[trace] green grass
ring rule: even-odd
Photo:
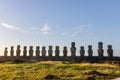
[[[54,62],[48,61],[46,62],[29,63],[15,64],[13,64],[9,62],[7,63],[1,63],[0,66],[0,80],[39,80],[43,79],[42,80],[48,75],[54,75],[60,78],[60,80],[62,79],[77,80],[85,80],[91,78],[97,80],[102,80],[104,79],[109,80],[113,78],[120,77],[120,67],[116,65],[104,64],[94,64],[86,63],[78,64],[80,63],[72,64],[68,64],[70,63],[64,64],[61,62]]]

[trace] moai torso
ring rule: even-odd
[[[91,57],[93,56],[93,52],[92,47],[90,44],[88,47],[88,56]]]
[[[38,45],[36,48],[36,56],[39,57],[40,55],[40,47]]]
[[[59,57],[60,49],[59,51],[59,46],[56,46],[55,55],[55,56]]]
[[[108,57],[113,57],[113,52],[112,45],[108,45],[107,54],[108,52]]]
[[[48,54],[51,58],[53,53],[52,47],[53,46],[49,46]]]
[[[42,56],[45,57],[46,55],[46,47],[42,47]]]
[[[67,55],[67,51],[68,53],[66,45],[63,49],[63,56],[66,57]]]
[[[84,57],[85,53],[84,46],[79,47],[81,48],[80,52],[80,56],[83,57]]]
[[[70,52],[71,50],[71,55],[72,57],[76,56],[76,51],[75,42],[72,42],[71,45]]]
[[[30,46],[29,55],[31,58],[33,55],[33,46]]]
[[[99,57],[103,57],[104,50],[103,49],[103,43],[101,42],[98,43],[98,49],[99,47],[98,52]]]
[[[19,56],[20,56],[21,50],[20,49],[20,45],[17,46],[16,55]]]
[[[8,53],[7,47],[6,46],[4,53],[5,58],[6,57]]]
[[[27,47],[25,45],[23,51],[23,56],[26,57],[27,55]]]
[[[10,55],[13,56],[14,56],[14,48],[15,47],[11,46]]]

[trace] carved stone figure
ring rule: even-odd
[[[67,52],[67,48],[68,47],[64,46],[63,51],[63,56],[66,57],[67,55],[67,54],[68,50]]]
[[[20,47],[20,45],[17,46],[16,54],[19,58],[21,52]]]
[[[48,54],[51,58],[53,53],[52,47],[53,46],[49,46]]]
[[[103,57],[104,50],[103,49],[103,43],[101,42],[98,43],[98,49],[99,47],[98,52],[99,57]]]
[[[4,56],[6,57],[8,53],[7,47],[5,47]]]
[[[42,48],[42,56],[45,57],[46,55],[46,47],[44,45]]]
[[[23,56],[26,57],[27,55],[27,48],[28,47],[24,46],[23,51]]]
[[[80,56],[83,57],[84,57],[85,53],[84,46],[81,46],[80,49],[81,49],[80,52]]]
[[[33,55],[33,46],[30,46],[29,55],[31,58]]]
[[[112,45],[108,45],[107,54],[108,52],[108,57],[113,57],[113,52]]]
[[[15,47],[11,46],[10,55],[13,56],[14,56],[14,48]]]
[[[38,45],[36,48],[36,56],[39,57],[40,55],[40,47]]]
[[[94,56],[93,55],[92,45],[89,45],[88,48],[88,56],[90,57]]]
[[[71,52],[71,56],[74,57],[76,56],[76,51],[75,42],[73,42],[72,41],[70,50]]]
[[[59,47],[60,46],[56,46],[55,55],[55,56],[59,57],[60,52]]]

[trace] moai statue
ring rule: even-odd
[[[67,48],[68,47],[64,46],[63,51],[63,56],[66,57],[67,55],[67,54],[68,50],[67,52]]]
[[[6,57],[8,53],[7,47],[5,47],[4,56]]]
[[[60,52],[59,47],[60,46],[56,46],[55,55],[55,56],[59,57]]]
[[[53,46],[49,46],[48,54],[51,58],[53,53],[52,47]]]
[[[85,53],[84,46],[81,46],[80,49],[81,49],[80,52],[80,56],[83,57],[84,57]]]
[[[23,56],[26,57],[27,55],[27,48],[28,47],[24,46],[23,51]]]
[[[98,51],[98,55],[99,57],[103,57],[104,50],[103,49],[103,43],[101,42],[98,43],[98,49],[99,47]]]
[[[113,52],[112,45],[108,45],[107,54],[108,52],[108,57],[113,57]]]
[[[88,56],[90,57],[94,56],[93,55],[92,45],[89,45],[88,48]]]
[[[36,48],[36,56],[39,57],[40,55],[40,47],[38,45]]]
[[[70,50],[71,52],[71,56],[74,57],[76,56],[76,51],[75,42],[73,42],[72,41]]]
[[[14,56],[14,48],[15,47],[11,46],[10,55],[13,56]]]
[[[18,44],[16,52],[16,56],[18,56],[19,57],[21,52],[20,48],[20,44],[19,46]]]
[[[33,55],[33,46],[30,46],[29,55],[31,58]]]
[[[46,47],[44,45],[42,48],[42,56],[45,57],[46,55]]]

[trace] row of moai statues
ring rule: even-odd
[[[104,43],[100,42],[98,44],[98,55],[99,57],[103,57],[104,55],[103,44]],[[76,51],[75,42],[72,42],[71,44],[70,53],[71,51],[71,56],[74,57],[76,56]],[[109,57],[113,57],[113,52],[112,45],[108,45],[108,47],[107,52]],[[91,57],[93,56],[93,52],[92,45],[89,45],[88,48],[88,56]],[[52,57],[53,55],[53,48],[54,47],[50,46],[49,45],[48,56]],[[81,46],[80,49],[80,56],[83,57],[85,56],[85,53],[84,46]],[[60,56],[60,51],[59,46],[56,46],[55,49],[55,56]],[[21,52],[20,45],[18,45],[17,48],[16,52],[16,56],[20,56]],[[46,56],[46,47],[44,46],[42,47],[41,56]],[[67,48],[65,45],[63,48],[63,56],[67,56],[68,52]],[[35,54],[36,52],[36,56],[38,56],[39,58],[40,54],[40,48],[38,45],[36,48]],[[33,46],[30,46],[29,51],[29,56],[33,56],[34,50],[33,51]],[[23,51],[23,56],[27,56],[27,48],[28,47],[24,46]],[[10,55],[13,56],[14,56],[14,48],[15,47],[11,46]],[[6,47],[4,52],[4,56],[7,56],[8,52],[7,47]]]
[[[98,55],[99,57],[103,57],[104,55],[103,44],[104,43],[100,42],[98,44]],[[71,56],[74,57],[76,56],[76,51],[75,42],[72,42],[71,45],[71,49],[70,47],[71,52]],[[107,51],[108,57],[113,57],[113,52],[112,45],[108,45],[108,47]],[[92,45],[88,45],[88,56],[91,57],[93,56],[93,52]],[[81,46],[80,49],[80,56],[83,57],[85,56],[85,53],[84,46]]]
[[[53,48],[54,47],[50,46],[49,45],[48,56],[52,57],[53,55]],[[41,56],[46,56],[46,51],[47,53],[46,48],[45,46],[44,46],[42,47]],[[18,45],[17,48],[16,52],[16,56],[20,56],[21,52],[20,45]],[[56,46],[55,51],[55,56],[59,56],[60,54],[59,46]],[[35,54],[36,52],[36,56],[38,56],[39,58],[40,54],[40,48],[38,45],[36,48]],[[34,50],[33,51],[33,46],[30,46],[29,50],[29,56],[33,56]],[[23,51],[23,56],[27,56],[27,52],[28,52],[27,50],[27,46],[24,46]],[[64,45],[63,52],[63,56],[67,56],[67,51],[68,53],[67,49],[66,45],[65,47]],[[14,47],[12,46],[11,45],[10,56],[14,56],[15,51],[14,53]],[[6,46],[4,53],[4,56],[8,56],[8,51]]]

